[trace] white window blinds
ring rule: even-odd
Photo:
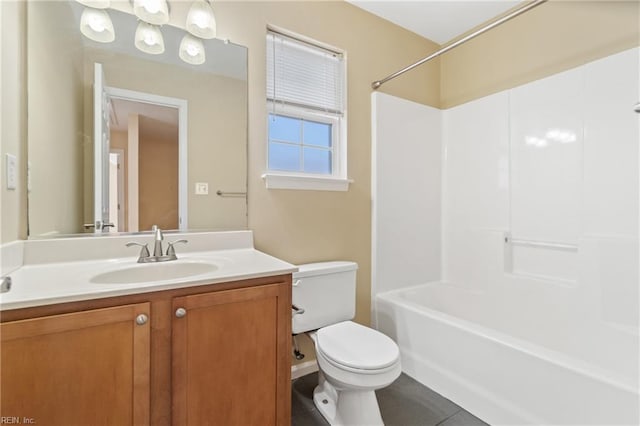
[[[267,35],[267,97],[270,101],[322,111],[340,115],[343,113],[344,68],[343,55],[281,34],[269,31]]]

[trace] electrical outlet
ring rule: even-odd
[[[208,195],[208,183],[205,183],[199,182],[195,184],[195,194],[198,195]]]
[[[17,172],[18,174],[17,165],[17,160],[15,155],[10,154],[6,154],[6,186],[8,190],[15,190],[17,186]]]

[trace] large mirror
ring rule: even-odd
[[[138,21],[131,11],[130,2],[111,2],[111,8],[106,9],[114,27],[115,41],[107,43],[93,41],[80,32],[80,22],[85,6],[75,1],[29,1],[27,7],[28,133],[28,221],[30,238],[101,232],[132,232],[149,230],[154,223],[163,229],[212,230],[247,229],[247,48],[219,39],[203,40],[206,61],[199,65],[185,63],[178,55],[180,43],[186,32],[180,27],[167,24],[160,27],[165,47],[163,54],[151,54],[140,51],[134,44]],[[172,14],[185,5],[169,5]]]

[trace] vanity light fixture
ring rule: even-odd
[[[106,9],[110,7],[110,0],[75,0],[79,3],[85,6],[90,7],[96,9]]]
[[[139,21],[135,34],[135,47],[146,53],[153,54],[162,54],[165,50],[163,37],[159,27],[150,24],[143,21]]]
[[[169,8],[166,0],[133,0],[133,10],[135,15],[142,21],[155,25],[163,25],[169,22]]]
[[[179,52],[179,56],[184,62],[195,65],[199,65],[204,63],[206,59],[204,47],[202,40],[193,36],[190,34],[186,34],[183,38],[180,44]]]
[[[216,37],[216,21],[213,11],[209,2],[205,0],[195,0],[191,6],[187,15],[186,22],[186,28],[188,32],[197,37],[204,39],[212,39]]]
[[[103,43],[108,43],[114,41],[115,35],[113,24],[109,15],[105,10],[86,7],[82,13],[80,23],[80,29],[83,35],[92,40]]]

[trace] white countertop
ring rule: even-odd
[[[235,248],[178,253],[179,259],[159,264],[137,264],[137,256],[71,261],[62,261],[24,264],[11,272],[12,287],[9,292],[0,294],[0,310],[5,310],[111,297],[152,292],[285,274],[296,272],[298,267],[261,252],[253,248]],[[92,282],[93,278],[100,274],[124,268],[152,268],[171,263],[175,264],[181,262],[198,262],[213,264],[217,267],[215,271],[179,278],[138,283],[112,283],[104,284]]]
[[[298,270],[295,266],[253,249],[239,249],[189,253],[172,262],[189,261],[201,261],[215,263],[219,268],[213,272],[176,279],[129,284],[120,284],[116,283],[100,284],[91,282],[92,277],[98,274],[125,267],[154,268],[160,264],[137,264],[135,257],[94,261],[85,261],[28,265],[22,267],[10,274],[13,281],[11,291],[0,295],[0,310],[4,310],[61,303],[151,292],[270,276],[292,273]]]

